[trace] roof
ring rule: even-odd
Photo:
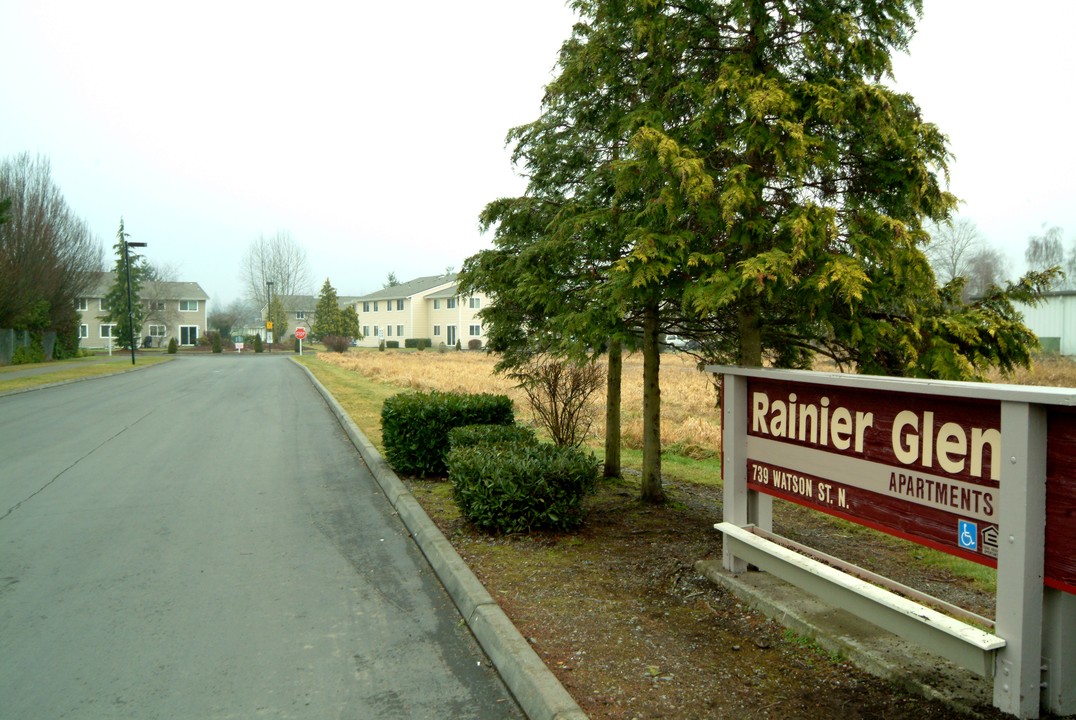
[[[431,293],[426,297],[434,299],[451,298],[458,296],[458,283],[454,282],[448,287],[433,293]]]
[[[153,298],[185,300],[208,300],[209,296],[197,282],[160,281],[147,281],[142,284],[142,294]],[[88,297],[105,297],[115,281],[115,272],[97,272],[89,286]]]
[[[455,273],[441,275],[421,277],[396,285],[390,286],[366,295],[356,298],[357,301],[365,301],[387,299],[404,299],[430,290],[446,283],[454,283],[457,277]]]

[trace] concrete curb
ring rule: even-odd
[[[391,504],[426,557],[475,637],[528,718],[532,720],[586,720],[586,715],[525,639],[384,459],[333,397],[308,368],[296,362],[324,398],[369,468]]]

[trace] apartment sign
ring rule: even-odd
[[[791,501],[958,556],[996,567],[999,541],[1000,485],[1004,480],[1000,399],[953,397],[751,377],[747,379],[746,473],[747,489]],[[1076,594],[1076,560],[1068,550],[1076,541],[1076,412],[1068,408],[1051,408],[1048,416],[1046,584]]]

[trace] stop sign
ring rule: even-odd
[[[300,340],[303,340],[306,336],[306,329],[302,327],[297,327],[295,331],[295,337]]]

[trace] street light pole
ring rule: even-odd
[[[146,247],[148,243],[142,242],[129,242],[124,239],[124,259],[126,279],[127,298],[128,302],[129,338],[131,353],[132,366],[135,364],[135,345],[133,321],[133,310],[131,284],[129,253],[129,247]]]
[[[266,281],[267,291],[267,351],[271,352],[273,325],[271,311],[271,302],[273,281]]]

